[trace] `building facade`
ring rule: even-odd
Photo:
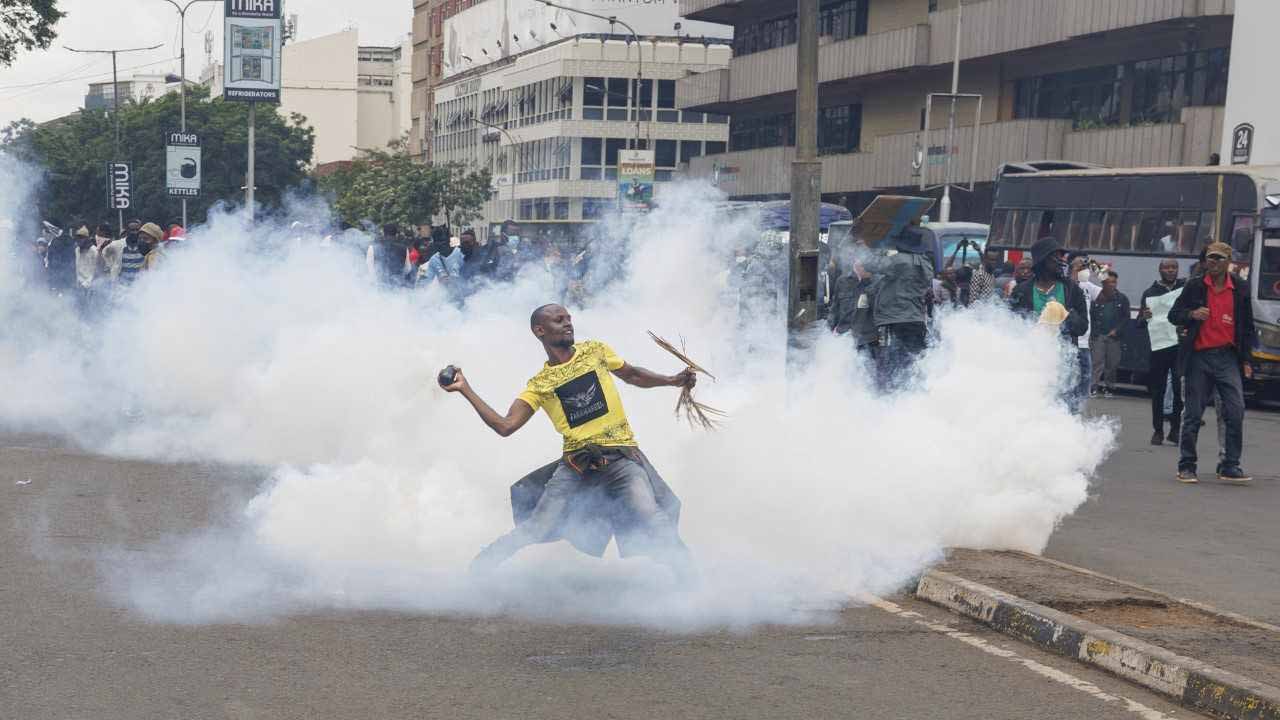
[[[677,82],[691,72],[704,73],[725,70],[731,54],[727,44],[670,37],[645,38],[638,44],[618,35],[578,35],[451,76],[435,87],[430,149],[434,163],[459,162],[493,171],[495,196],[484,207],[480,230],[509,217],[560,236],[571,236],[616,206],[618,192],[617,167],[619,151],[631,147],[655,150],[655,196],[660,198],[665,184],[674,178],[679,167],[707,154],[722,154],[728,141],[728,120],[720,114],[676,108]]]
[[[115,84],[120,94],[120,102],[138,102],[144,99],[160,97],[171,89],[176,89],[177,82],[169,83],[164,74],[152,75],[139,74]],[[90,84],[84,100],[84,109],[89,110],[105,109],[110,111],[115,102],[113,82],[102,82]]]
[[[411,65],[412,69],[411,124],[409,151],[424,163],[431,160],[432,139],[430,130],[434,108],[434,85],[440,80],[443,45],[442,24],[447,10],[457,11],[458,3],[445,0],[413,0],[412,49]]]
[[[949,171],[952,183],[976,182],[976,193],[953,193],[954,219],[987,221],[993,176],[1001,163],[1053,159],[1117,166],[1203,165],[1215,158],[1221,147],[1235,0],[964,0],[962,17],[956,0],[827,0],[820,9],[818,138],[824,200],[845,203],[856,212],[882,191],[922,193],[921,187],[941,184]],[[726,68],[679,79],[676,104],[683,110],[728,114],[731,120],[727,152],[693,159],[687,168],[691,176],[709,178],[735,198],[779,198],[788,196],[794,147],[794,99],[796,79],[796,8],[782,0],[686,0],[680,4],[683,17],[733,26],[734,56]],[[981,95],[980,117],[976,99],[958,101],[955,135],[946,141],[950,101],[935,97],[925,130],[927,95],[950,92],[958,21],[960,25],[960,93]]]

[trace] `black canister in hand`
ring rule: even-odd
[[[455,382],[457,375],[457,369],[454,365],[449,365],[441,371],[438,376],[438,381],[441,387],[447,387]]]

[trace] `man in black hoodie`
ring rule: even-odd
[[[1226,431],[1217,473],[1219,480],[1244,483],[1251,479],[1240,467],[1243,438],[1244,401],[1242,379],[1252,378],[1251,356],[1255,333],[1249,282],[1228,270],[1233,251],[1227,243],[1215,242],[1206,249],[1205,274],[1188,282],[1167,316],[1172,324],[1187,329],[1180,342],[1178,362],[1180,371],[1185,379],[1186,399],[1180,437],[1180,452],[1177,479],[1185,483],[1197,483],[1197,439],[1204,406],[1215,388],[1219,396],[1218,410],[1225,423]]]
[[[1177,368],[1178,346],[1151,351],[1147,381],[1152,403],[1152,421],[1154,432],[1151,441],[1151,445],[1162,445],[1166,438],[1172,443],[1177,443],[1180,435],[1180,426],[1183,404],[1180,375]],[[1167,257],[1159,263],[1159,277],[1142,295],[1140,304],[1141,308],[1139,321],[1145,329],[1153,316],[1148,304],[1149,299],[1162,296],[1184,287],[1185,281],[1178,277],[1179,269],[1177,261]],[[1164,397],[1171,376],[1173,411],[1168,434],[1164,434]]]
[[[1031,248],[1032,277],[1018,284],[1009,298],[1011,308],[1016,312],[1035,318],[1040,318],[1049,302],[1057,302],[1066,309],[1067,315],[1060,325],[1060,331],[1064,340],[1069,340],[1073,348],[1078,348],[1078,339],[1089,330],[1089,309],[1084,292],[1077,282],[1069,278],[1068,254],[1056,238],[1050,236],[1039,239]],[[1078,381],[1071,383],[1070,397],[1064,398],[1073,413],[1080,413],[1083,403],[1076,390],[1084,384]],[[1074,377],[1079,378],[1080,369],[1077,363]]]

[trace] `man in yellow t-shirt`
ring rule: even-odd
[[[485,423],[504,438],[522,428],[539,408],[544,410],[563,439],[563,454],[531,514],[511,531],[484,549],[471,565],[476,570],[491,569],[527,545],[555,540],[576,498],[590,491],[599,490],[608,503],[599,510],[610,514],[619,547],[624,554],[648,554],[672,566],[682,576],[689,570],[688,552],[677,535],[676,518],[659,503],[649,465],[639,449],[613,378],[641,388],[694,386],[697,378],[690,369],[668,377],[624,362],[607,344],[595,340],[575,343],[571,316],[563,306],[553,304],[536,308],[530,319],[532,333],[542,342],[548,361],[511,405],[506,415],[500,415],[473,390],[460,369],[447,391],[462,393]]]

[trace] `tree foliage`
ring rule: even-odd
[[[58,0],[0,0],[0,67],[11,65],[15,60],[19,49],[31,50],[48,48],[55,37],[54,26],[66,14],[57,9]]]
[[[491,175],[488,169],[474,170],[460,163],[441,165],[427,165],[414,161],[407,151],[407,142],[398,141],[385,150],[361,150],[361,156],[343,168],[321,180],[321,186],[332,194],[334,207],[343,220],[354,225],[365,223],[383,224],[422,225],[442,214],[450,224],[459,225],[479,216],[479,210],[491,194]]]
[[[165,195],[166,134],[180,128],[179,98],[175,92],[156,99],[122,105],[120,112],[120,152],[115,151],[115,119],[108,111],[88,110],[38,126],[21,120],[0,133],[0,148],[42,170],[41,214],[56,222],[107,220],[114,224],[114,214],[107,206],[106,162],[118,160],[133,162],[134,187],[133,206],[125,215],[165,222],[180,217],[182,200]],[[189,223],[204,222],[210,206],[219,202],[242,203],[247,160],[248,104],[207,99],[207,89],[196,87],[187,92],[187,128],[201,137],[204,163],[201,196],[188,200]],[[288,120],[269,110],[257,113],[256,200],[266,210],[279,206],[286,191],[305,183],[314,145],[314,132],[305,125],[305,118],[296,114]]]

